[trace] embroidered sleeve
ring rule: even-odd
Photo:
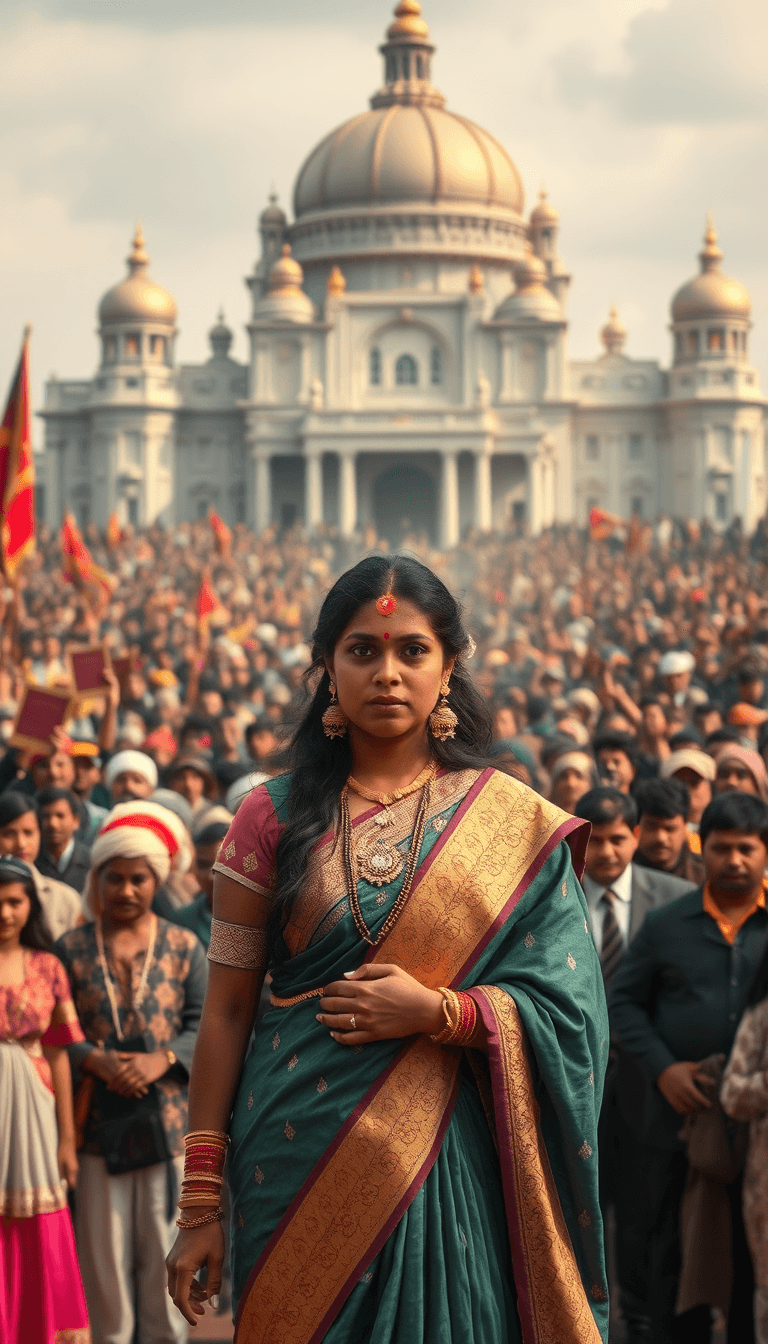
[[[51,961],[55,963],[53,967],[53,981],[52,986],[55,1002],[49,1025],[40,1040],[44,1046],[67,1046],[84,1041],[85,1037],[79,1022],[71,994],[67,974],[61,962],[52,956]]]
[[[259,786],[246,800],[239,809],[221,846],[213,869],[265,897],[271,896],[274,883],[274,872],[279,830],[277,816],[270,795],[265,786]]]
[[[757,1119],[768,1113],[768,1089],[766,1085],[766,1047],[768,1043],[768,1001],[764,1001],[745,1013],[738,1030],[730,1058],[724,1076],[721,1091],[721,1099],[724,1110],[734,1119],[745,1121]]]

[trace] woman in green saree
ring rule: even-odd
[[[323,604],[314,638],[311,703],[293,738],[289,772],[256,789],[237,814],[217,860],[209,987],[190,1081],[190,1135],[179,1237],[168,1259],[170,1294],[192,1325],[219,1292],[223,1249],[217,1183],[228,1132],[236,1344],[598,1344],[607,1332],[607,1300],[597,1182],[596,1136],[608,1032],[601,976],[578,880],[586,841],[585,826],[484,762],[490,739],[488,714],[464,663],[471,647],[458,604],[437,577],[414,559],[369,557],[339,579]],[[271,1005],[243,1062],[267,963],[273,972]],[[206,1265],[206,1288],[195,1276]]]

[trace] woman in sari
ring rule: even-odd
[[[222,845],[216,868],[208,993],[194,1056],[179,1237],[168,1259],[170,1295],[192,1325],[219,1293],[223,1247],[219,1202],[223,1155],[228,1143],[237,1344],[588,1344],[598,1344],[607,1329],[607,1300],[598,1196],[596,1136],[608,1035],[602,980],[579,883],[587,829],[515,780],[485,765],[491,724],[465,664],[472,647],[455,600],[438,578],[415,559],[370,557],[340,578],[323,603],[314,639],[310,703],[292,741],[289,773],[262,785],[243,804]],[[273,974],[271,1005],[244,1060],[267,963]],[[194,1276],[206,1265],[206,1288]]]
[[[66,1047],[83,1039],[63,966],[54,955],[31,868],[13,855],[0,856],[0,1339],[7,1344],[89,1344],[91,1336],[66,1193],[75,1183],[77,1172],[71,1077]]]

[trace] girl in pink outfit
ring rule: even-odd
[[[4,1344],[89,1344],[91,1337],[66,1193],[74,1185],[77,1172],[71,1078],[66,1046],[83,1039],[63,966],[52,952],[31,869],[17,857],[0,856],[0,1338]]]

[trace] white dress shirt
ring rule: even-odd
[[[625,949],[629,941],[631,908],[632,868],[630,862],[619,877],[607,887],[603,884],[596,882],[585,873],[582,881],[582,885],[588,905],[594,941],[599,955],[602,950],[602,934],[604,917],[607,909],[612,907]],[[612,890],[617,898],[612,904],[605,899],[606,890]]]

